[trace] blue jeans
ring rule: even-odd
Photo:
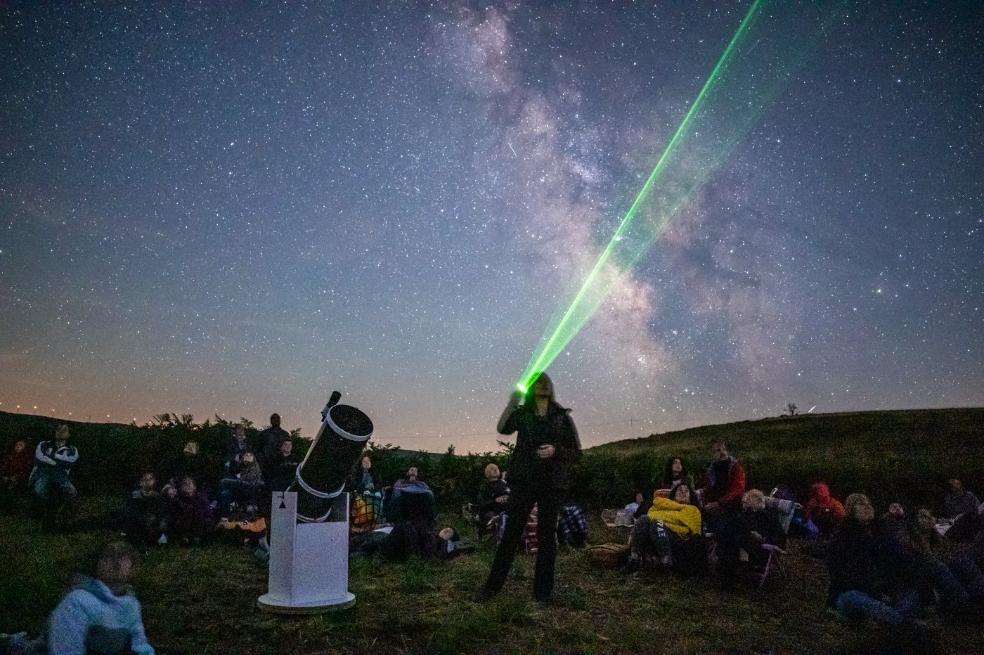
[[[33,487],[34,492],[40,499],[48,499],[51,495],[52,489],[57,490],[63,498],[75,498],[77,495],[77,490],[67,477],[38,474],[34,482]]]
[[[913,617],[919,607],[919,594],[914,591],[908,591],[900,594],[892,606],[861,591],[851,590],[840,594],[836,600],[836,609],[840,614],[849,619],[863,619],[869,617],[880,623],[891,625],[900,625],[907,619]]]

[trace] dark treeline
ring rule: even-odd
[[[970,489],[984,489],[984,408],[933,410],[911,410],[796,416],[702,427],[603,445],[586,450],[577,470],[573,498],[587,507],[620,506],[631,500],[636,489],[648,495],[660,485],[667,458],[681,456],[690,471],[700,474],[709,459],[708,445],[714,438],[726,438],[747,469],[750,485],[767,491],[779,483],[790,485],[804,500],[810,483],[825,479],[840,496],[856,491],[867,492],[879,506],[895,500],[926,505],[941,497],[947,477],[960,477]],[[67,423],[82,457],[71,474],[82,495],[118,495],[134,487],[142,470],[158,471],[179,454],[187,441],[196,440],[215,480],[221,477],[223,453],[234,423],[217,417],[197,424],[189,415],[162,414],[145,426],[72,422],[53,418],[0,412],[0,450],[5,456],[16,439],[23,438],[36,445],[39,440],[51,438],[58,423]],[[369,453],[385,486],[393,483],[411,465],[418,465],[445,510],[455,510],[464,502],[474,501],[485,465],[492,460],[504,467],[508,461],[509,443],[494,453],[458,455],[451,446],[444,454],[405,451],[390,445],[371,444]],[[295,452],[303,456],[310,442],[295,434]],[[248,438],[255,443],[258,429],[246,420]]]

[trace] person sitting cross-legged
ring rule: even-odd
[[[207,498],[197,488],[195,481],[190,476],[179,479],[177,490],[169,491],[167,499],[167,524],[169,540],[182,545],[198,544],[206,539],[214,526],[212,514]]]

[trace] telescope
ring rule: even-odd
[[[367,415],[355,407],[339,404],[341,394],[335,390],[322,411],[322,425],[295,473],[294,479],[287,491],[273,493],[270,528],[270,550],[268,592],[257,599],[257,605],[266,611],[291,614],[316,613],[347,608],[355,605],[355,596],[348,591],[349,494],[343,491],[349,474],[354,468],[372,434],[373,424]]]

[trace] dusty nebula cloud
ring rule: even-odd
[[[4,134],[0,143],[0,410],[141,423],[164,410],[264,422],[272,410],[310,436],[325,398],[336,387],[375,419],[378,441],[431,450],[495,449],[494,423],[503,403],[545,331],[562,313],[608,241],[751,3],[614,8],[602,2],[409,4],[384,8],[299,2],[241,7],[147,3],[112,7],[12,2],[0,10]],[[983,10],[967,2],[898,8],[850,4],[719,163],[682,151],[676,173],[705,183],[634,266],[601,271],[610,294],[549,369],[588,445],[682,427],[780,414],[788,401],[818,411],[971,405],[984,403],[984,182]],[[723,99],[713,109],[726,119],[736,109]],[[761,45],[763,74],[771,64]]]

